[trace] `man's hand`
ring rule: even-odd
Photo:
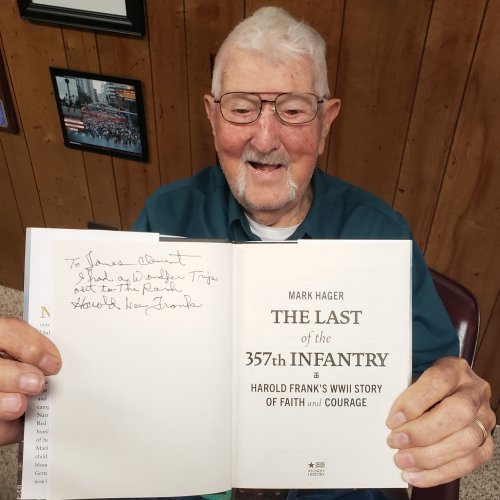
[[[491,458],[493,453],[493,442],[490,431],[494,428],[496,419],[490,406],[491,390],[489,384],[474,373],[465,360],[450,357],[441,359],[423,373],[419,379],[400,395],[392,407],[387,422],[388,426],[392,431],[388,438],[389,447],[400,450],[395,455],[396,464],[403,470],[403,477],[410,484],[419,487],[428,487],[447,482],[466,475]],[[485,428],[487,437],[479,425],[473,419],[479,420]]]
[[[25,412],[27,405],[27,397],[39,394],[43,390],[45,382],[45,376],[57,373],[61,366],[61,357],[56,347],[50,340],[22,320],[11,318],[0,318],[0,445],[9,444],[20,440],[20,423],[19,419]]]

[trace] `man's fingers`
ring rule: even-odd
[[[452,358],[452,363],[447,363],[447,358],[442,358],[422,374],[419,379],[398,397],[391,408],[387,422],[389,428],[394,429],[398,427],[406,421],[409,421],[419,417],[437,403],[453,392],[460,382],[460,378],[464,370],[470,370],[465,360],[458,358]],[[463,365],[460,370],[457,370],[457,364]]]
[[[17,393],[0,393],[0,421],[4,420],[8,421],[18,419],[26,411],[27,405],[27,399],[24,395]]]
[[[19,440],[21,431],[20,418],[26,410],[28,397],[38,394],[43,390],[45,383],[45,376],[57,373],[61,366],[61,356],[55,345],[46,337],[25,322],[18,319],[0,317],[0,445],[9,444]]]
[[[464,397],[466,404],[477,409],[482,404],[489,401],[491,397],[491,390],[489,384],[475,374],[465,360],[453,357],[440,359],[423,373],[420,378],[399,396],[391,408],[387,421],[388,427],[393,430],[410,421],[419,417],[449,396],[455,394]]]
[[[45,376],[42,371],[34,366],[16,361],[4,359],[0,361],[0,390],[8,393],[13,392],[17,392],[29,395],[35,395],[41,392],[45,383]]]
[[[485,444],[483,434],[475,423],[471,423],[454,434],[438,442],[431,446],[417,447],[399,451],[395,456],[395,461],[399,468],[409,471],[417,471],[425,469],[437,469],[449,463],[462,458],[471,454],[474,455],[477,449]],[[486,439],[492,439],[490,435]]]
[[[490,436],[483,446],[475,448],[475,451],[467,455],[451,461],[440,467],[428,470],[405,470],[402,477],[411,485],[424,488],[442,484],[466,475],[472,472],[480,465],[490,460],[493,454],[493,441]]]
[[[457,358],[444,358],[439,360],[399,397],[392,407],[387,423],[393,431],[388,438],[389,445],[400,450],[395,457],[396,464],[404,471],[405,480],[414,486],[427,487],[447,482],[467,474],[491,458],[493,446],[490,431],[494,428],[496,417],[490,406],[491,389],[488,383],[476,375],[464,360]]]
[[[3,358],[11,358],[37,367],[44,373],[48,375],[57,373],[61,366],[61,357],[55,345],[46,337],[23,321],[13,318],[0,318],[0,351]]]
[[[477,416],[480,411],[484,412],[481,406],[482,402],[477,396],[477,390],[467,384],[451,395],[418,418],[400,426],[389,435],[388,442],[392,448],[403,448],[427,446],[440,441],[467,426]],[[484,425],[494,425],[489,416],[485,418]],[[489,415],[489,406],[486,411]]]

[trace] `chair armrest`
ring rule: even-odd
[[[411,500],[459,500],[459,494],[460,480],[458,479],[451,482],[433,487],[429,488],[420,488],[414,487],[412,493]]]

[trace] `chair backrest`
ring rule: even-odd
[[[472,367],[474,359],[479,331],[480,319],[478,303],[475,297],[469,290],[459,283],[452,279],[434,270],[431,270],[431,275],[438,293],[457,333],[460,343],[460,356],[467,360]]]
[[[460,355],[472,366],[474,359],[479,331],[480,317],[478,303],[474,295],[464,286],[452,279],[432,269],[430,271],[438,294],[457,332],[460,343]],[[448,483],[430,488],[413,488],[411,500],[459,500],[460,479]]]

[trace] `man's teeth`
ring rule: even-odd
[[[272,169],[276,169],[282,166],[282,164],[269,164],[254,162],[250,161],[249,163],[253,168],[270,170]]]

